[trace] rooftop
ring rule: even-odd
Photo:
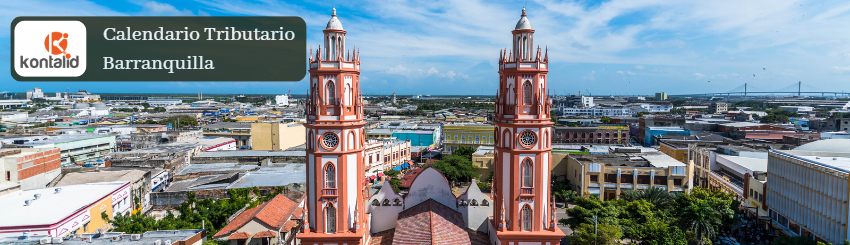
[[[6,195],[0,196],[0,218],[3,222],[0,226],[10,227],[11,226],[25,226],[48,225],[55,224],[75,213],[81,209],[93,204],[114,192],[123,186],[129,184],[128,182],[103,182],[99,183],[93,183],[76,185],[62,186],[60,191],[56,193],[54,188],[46,188],[12,192]],[[29,206],[24,206],[26,200],[32,200],[35,194],[41,194],[40,198],[30,202]]]
[[[16,138],[8,138],[2,140],[4,144],[13,144],[15,140],[23,140],[26,141],[22,144],[15,144],[21,146],[28,146],[33,147],[46,145],[53,144],[57,144],[93,139],[98,138],[115,137],[115,135],[86,134],[85,134],[62,134],[64,135],[48,136],[44,135],[38,136],[28,136]]]
[[[305,156],[307,152],[303,151],[270,151],[248,150],[243,150],[239,151],[220,151],[202,152],[193,157],[203,158],[214,157],[261,157],[284,156]]]
[[[133,182],[143,177],[149,171],[137,170],[121,170],[117,171],[107,171],[85,172],[73,172],[65,174],[54,186],[57,187],[82,184],[101,182],[122,181]]]
[[[794,149],[794,150],[805,151],[812,151],[835,152],[845,152],[850,153],[850,139],[824,139],[805,144]]]

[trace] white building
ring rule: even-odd
[[[410,140],[399,140],[392,138],[394,139],[372,139],[368,140],[365,146],[364,157],[364,162],[368,168],[367,171],[366,176],[375,175],[384,171],[399,167],[411,160],[410,154],[411,144]]]
[[[636,108],[632,111],[640,112],[659,113],[664,113],[669,112],[672,108],[672,104],[653,104],[643,103],[645,104],[640,104],[640,108]]]
[[[793,112],[809,112],[814,111],[814,107],[808,106],[780,106],[777,108]]]
[[[289,95],[283,94],[285,95],[279,95],[275,96],[275,100],[276,106],[289,106],[290,104],[289,99]]]
[[[598,117],[605,116],[609,117],[618,116],[627,116],[631,115],[631,110],[628,108],[562,108],[562,116],[587,117]]]
[[[835,244],[842,244],[848,237],[850,230],[847,226],[848,218],[848,198],[850,194],[850,140],[846,139],[831,139],[817,141],[798,147],[793,150],[770,150],[769,155],[769,166],[768,171],[769,181],[766,194],[770,218],[773,224],[780,228],[781,232],[791,236],[796,236],[807,234],[813,235],[815,240]]]
[[[182,103],[182,99],[150,99],[145,102],[147,103],[152,107],[164,107],[173,105],[177,105]]]

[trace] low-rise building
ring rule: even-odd
[[[552,143],[559,144],[624,144],[628,144],[630,138],[629,127],[624,125],[620,125],[618,126],[603,126],[581,127],[554,127],[554,133],[552,139]]]
[[[268,201],[254,208],[248,209],[240,213],[213,236],[214,239],[229,240],[231,245],[264,245],[273,244],[294,245],[298,243],[295,238],[299,231],[303,214],[306,195],[301,194],[293,200],[282,194],[280,194]]]
[[[575,185],[571,188],[583,196],[596,195],[603,200],[618,199],[624,190],[639,190],[651,188],[660,188],[672,192],[684,192],[692,188],[692,172],[687,165],[660,152],[645,148],[624,148],[615,150],[609,154],[571,154],[564,158],[567,164],[566,173],[558,173],[558,175],[566,175],[567,179]]]
[[[451,152],[460,148],[465,147],[475,149],[479,146],[493,146],[494,142],[494,126],[489,124],[451,124],[442,126],[442,143],[444,151],[442,152],[445,154],[451,154]]]
[[[206,229],[188,229],[186,230],[171,230],[149,231],[142,234],[127,234],[122,232],[84,233],[77,234],[78,236],[65,239],[56,237],[42,236],[29,236],[25,238],[16,237],[10,238],[0,238],[0,245],[35,245],[52,244],[75,245],[142,245],[161,244],[184,245],[201,245],[206,239]]]
[[[411,146],[410,141],[393,139],[371,139],[366,142],[364,154],[364,162],[367,166],[367,176],[374,175],[390,169],[398,170],[409,167],[408,163],[411,159]]]
[[[24,190],[43,188],[61,173],[60,150],[57,148],[17,148],[15,149],[0,149],[0,173],[4,174],[0,182],[0,195],[19,189]]]
[[[101,182],[94,183],[59,187],[17,191],[0,197],[0,221],[0,237],[19,237],[25,232],[30,236],[68,237],[75,234],[104,232],[108,227],[108,221],[103,219],[104,215],[109,219],[114,218],[116,214],[129,214],[132,205],[132,198],[130,194],[130,182]]]
[[[714,102],[708,107],[709,111],[715,114],[720,114],[724,113],[728,111],[728,104],[724,102]]]
[[[628,116],[632,114],[632,110],[628,108],[571,108],[562,108],[561,111],[562,116],[571,117],[601,117]]]
[[[2,139],[3,145],[12,145],[17,148],[59,148],[61,153],[61,160],[62,166],[66,166],[95,161],[108,154],[115,151],[116,147],[116,135],[84,134],[70,134],[72,135],[40,136],[29,136],[16,138]]]
[[[291,147],[301,145],[306,143],[306,130],[302,124],[298,123],[286,123],[271,122],[267,123],[251,123],[250,146],[252,150],[263,150],[278,151],[285,150]]]

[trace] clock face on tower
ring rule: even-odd
[[[523,131],[520,135],[520,139],[519,141],[522,146],[528,148],[532,146],[536,143],[537,137],[535,133],[531,131],[525,130],[527,131]]]
[[[330,150],[331,149],[335,149],[339,142],[338,135],[332,132],[327,132],[325,133],[324,133],[321,140],[322,144],[323,147]]]

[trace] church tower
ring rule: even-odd
[[[496,140],[495,149],[495,172],[492,189],[494,205],[494,226],[498,239],[502,244],[526,242],[541,244],[558,244],[565,235],[555,226],[554,207],[550,187],[551,144],[552,122],[549,113],[551,105],[547,90],[548,55],[542,56],[540,47],[534,48],[534,31],[523,8],[521,17],[512,33],[512,49],[500,51],[499,68],[499,86],[494,120]]]
[[[363,108],[359,84],[360,65],[359,54],[355,49],[347,50],[345,39],[346,32],[338,18],[334,7],[333,14],[324,31],[324,46],[319,46],[314,56],[311,51],[309,62],[309,72],[310,92],[305,106],[307,121],[304,125],[306,129],[307,187],[307,213],[303,227],[303,232],[297,236],[304,245],[333,244],[365,244],[369,238],[369,223],[365,210],[364,201],[367,196],[367,188],[364,182],[365,169],[363,152],[365,142]]]

